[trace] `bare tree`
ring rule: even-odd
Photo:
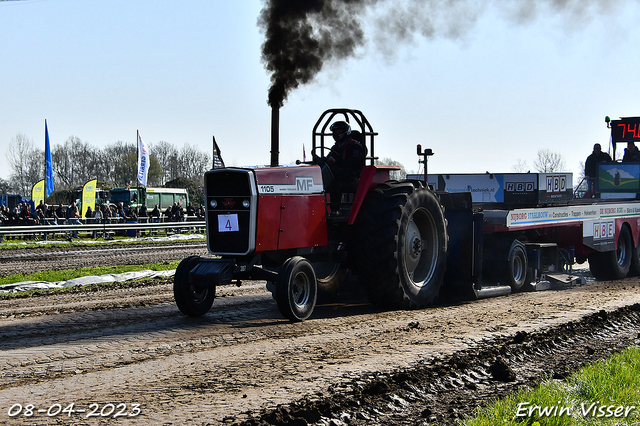
[[[178,150],[171,143],[164,141],[160,141],[155,144],[151,144],[150,150],[151,154],[157,158],[160,167],[162,171],[162,175],[159,183],[163,185],[167,182],[178,177],[179,173],[178,160]]]
[[[395,171],[390,171],[390,178],[394,180],[398,180],[405,179],[407,174],[404,166],[399,162],[390,158],[386,157],[375,161],[376,164],[380,165],[384,165],[399,166],[401,170]]]
[[[564,160],[561,154],[552,151],[548,149],[542,149],[538,151],[536,160],[534,162],[534,166],[536,170],[540,173],[547,173],[560,172],[566,168]]]
[[[516,163],[512,167],[512,171],[516,173],[527,173],[529,170],[529,168],[526,161],[522,159],[518,159]]]
[[[23,134],[17,134],[11,141],[6,154],[10,170],[10,179],[12,186],[18,190],[23,195],[29,195],[32,187],[35,182],[31,182],[33,175],[32,166],[33,153],[35,150],[33,141]],[[42,158],[42,174],[44,174],[44,155]]]
[[[150,155],[150,166],[148,171],[147,180],[148,178],[147,186],[158,186],[162,185],[162,181],[163,173],[162,169],[158,160],[154,155]]]
[[[52,150],[52,159],[56,185],[56,189],[68,189],[80,186],[89,180],[99,177],[95,174],[100,171],[99,163],[100,155],[99,149],[91,146],[79,138],[74,136],[70,136],[63,145],[55,146]]]
[[[11,183],[7,180],[0,178],[0,194],[9,194],[14,192],[14,190],[12,187]]]
[[[211,158],[209,154],[201,151],[195,147],[185,143],[178,156],[178,163],[180,167],[180,177],[184,177],[195,181],[196,182],[202,182],[203,180],[204,172],[208,170],[211,163]]]

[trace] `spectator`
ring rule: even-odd
[[[94,223],[100,223],[102,218],[102,211],[100,207],[98,206],[97,206],[93,214]]]
[[[122,221],[123,221],[126,219],[127,215],[124,209],[123,204],[122,202],[119,202],[117,206],[117,210],[116,214],[118,218]]]
[[[45,218],[45,223],[48,225],[57,225],[58,219],[57,214],[56,216],[56,211],[53,205],[49,205],[46,211]]]
[[[79,220],[80,216],[78,209],[75,202],[73,202],[68,206],[67,210],[67,214],[66,215],[68,224],[79,225],[81,224]]]
[[[172,220],[175,221],[179,221],[180,219],[180,208],[176,202],[174,202],[172,207],[171,210]]]
[[[61,202],[55,212],[58,219],[58,224],[64,224],[64,221],[66,217],[66,213],[63,207],[62,203]]]
[[[93,223],[94,212],[93,211],[91,207],[92,206],[88,206],[85,215],[86,223]]]
[[[38,217],[43,219],[45,215],[46,207],[44,204],[43,200],[42,199],[36,208],[36,214]],[[41,223],[44,223],[42,220]]]
[[[20,227],[21,226],[33,225],[37,224],[37,221],[33,214],[29,209],[27,204],[26,203],[21,205],[21,210],[18,217]]]
[[[41,201],[39,205],[36,208],[36,212],[37,222],[42,225],[43,225],[47,224],[45,220],[45,215],[47,208],[47,206]]]
[[[588,185],[588,189],[583,198],[592,198],[595,194],[595,183],[597,172],[597,164],[601,162],[611,162],[612,160],[609,154],[605,152],[602,152],[600,143],[593,144],[594,145],[592,154],[587,157],[585,164],[585,176],[587,179]]]
[[[111,210],[108,204],[104,204],[102,210],[102,218],[103,222],[105,222],[109,220],[112,216]]]
[[[165,210],[164,215],[164,221],[169,221],[173,220],[172,207],[170,206]]]
[[[68,206],[67,211],[67,221],[69,225],[81,225],[81,222],[79,221],[80,215],[77,207],[75,202],[73,202]],[[78,236],[78,231],[73,231],[72,234],[72,238],[77,238]]]
[[[0,208],[0,220],[2,223],[2,225],[5,225],[8,220],[9,220],[8,211],[7,207],[5,205],[1,205]]]
[[[634,142],[631,141],[627,143],[627,148],[625,148],[622,162],[640,162],[640,152]]]
[[[204,206],[202,205],[200,205],[197,210],[197,214],[196,212],[197,218],[201,220],[205,218],[205,213]]]
[[[152,221],[158,222],[161,215],[158,205],[156,204],[150,214],[149,215],[151,219],[152,217]],[[153,219],[154,218],[156,219]]]
[[[137,207],[132,207],[134,208],[130,208],[126,219],[135,220],[137,221],[138,217],[139,216]]]
[[[146,219],[148,217],[148,213],[146,203],[143,203],[139,210],[138,215],[139,219],[140,218]]]
[[[191,202],[189,202],[186,211],[187,217],[191,217],[196,216],[196,211]]]

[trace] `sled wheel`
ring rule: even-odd
[[[181,312],[186,315],[195,317],[204,315],[210,310],[215,298],[215,288],[209,288],[199,289],[189,284],[189,272],[195,268],[198,263],[200,258],[197,256],[190,256],[181,261],[176,270],[174,277],[174,298],[177,305]]]
[[[589,256],[589,262],[591,273],[596,279],[603,280],[611,280],[624,278],[628,275],[631,268],[634,249],[630,230],[626,225],[622,225],[618,239],[618,245],[617,249],[612,251],[591,253]]]
[[[638,246],[637,245],[633,247],[632,252],[632,258],[629,276],[640,276],[640,251]]]
[[[528,263],[526,250],[523,244],[516,240],[513,243],[510,248],[507,263],[502,265],[501,278],[501,282],[505,285],[509,285],[513,292],[521,291],[527,282],[528,276],[527,277]]]
[[[287,260],[280,269],[276,283],[276,287],[275,296],[278,308],[283,317],[295,322],[303,321],[309,318],[313,311],[316,303],[317,293],[317,279],[313,268],[310,262],[304,258],[299,256],[295,256]]]

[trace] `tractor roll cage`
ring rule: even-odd
[[[320,146],[322,151],[326,146],[329,150],[333,145],[332,133],[329,129],[330,124],[338,117],[336,121],[342,120],[347,122],[351,126],[352,132],[352,136],[357,139],[365,146],[367,153],[365,160],[369,160],[369,165],[373,165],[376,159],[374,149],[374,137],[379,134],[373,131],[372,126],[361,111],[353,109],[337,108],[335,109],[329,109],[324,112],[317,121],[313,128],[312,143],[312,152],[315,152],[315,148]],[[325,145],[325,137],[329,137],[330,145]]]

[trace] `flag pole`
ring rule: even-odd
[[[140,183],[137,177],[139,169],[138,160],[140,155],[139,151],[140,147],[139,138],[139,129],[137,129],[136,142],[137,151],[136,162],[136,195],[138,199],[136,203],[140,204]]]

